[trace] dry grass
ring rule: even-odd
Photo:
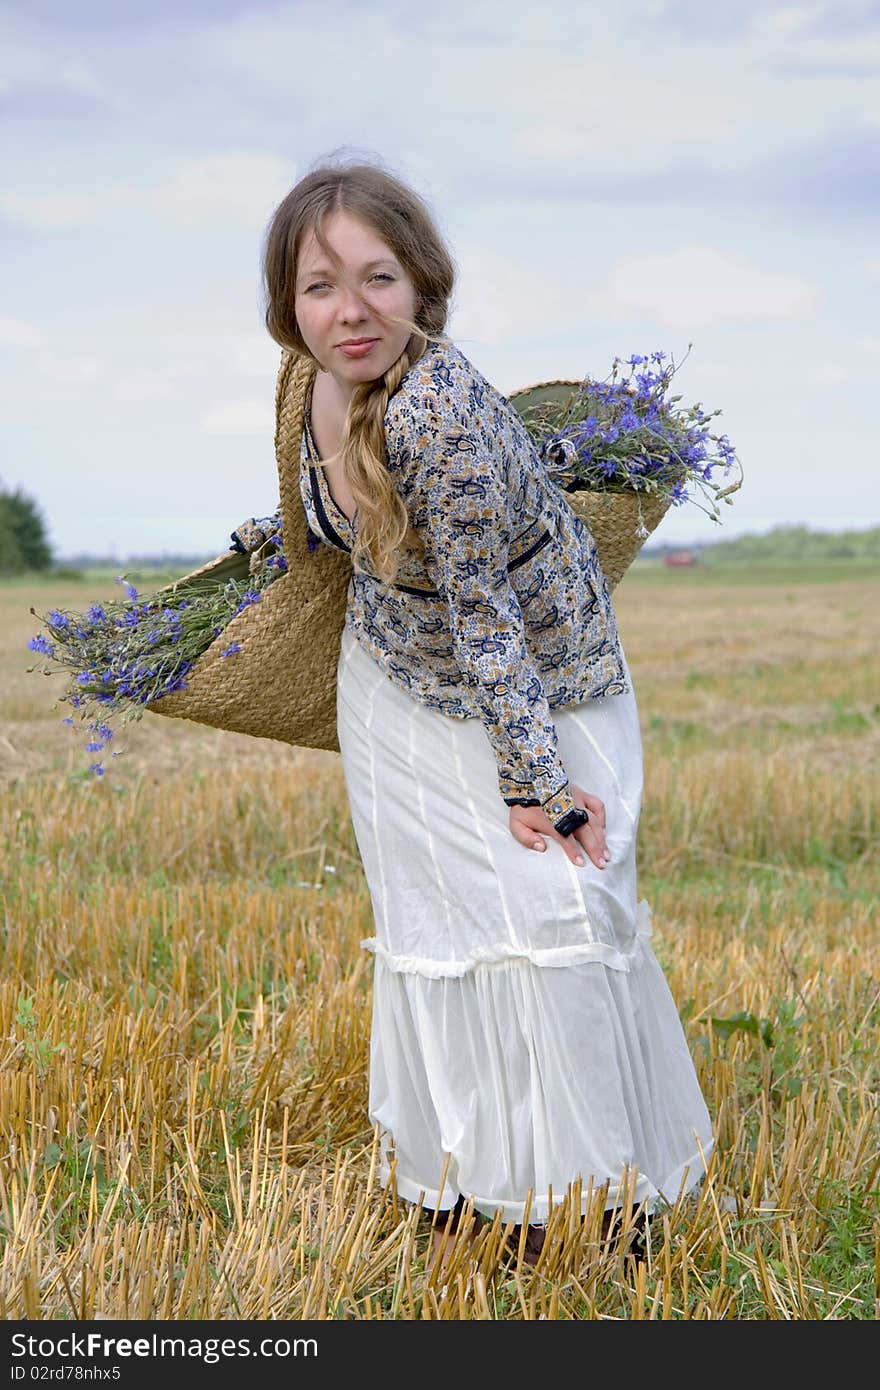
[[[879,579],[779,573],[756,582],[694,572],[656,575],[635,568],[617,591],[617,610],[642,713],[648,784],[640,840],[642,891],[655,909],[655,945],[680,1008],[719,1140],[699,1197],[674,1203],[650,1225],[645,1249],[600,1235],[601,1192],[581,1225],[579,1193],[561,1194],[537,1269],[503,1252],[500,1223],[485,1223],[472,1252],[462,1237],[442,1275],[427,1273],[428,1223],[378,1184],[375,1143],[366,1115],[371,970],[359,943],[373,928],[337,759],[149,716],[124,736],[127,748],[101,783],[87,777],[81,741],[60,725],[52,681],[28,673],[29,605],[83,607],[113,585],[0,588],[0,747],[5,927],[0,975],[0,1318],[190,1319],[874,1318],[880,1248],[877,1031],[880,1009],[877,926]]]

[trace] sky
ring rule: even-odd
[[[428,203],[459,269],[448,333],[474,365],[504,394],[540,380],[607,376],[614,357],[663,350],[681,365],[674,382],[685,403],[700,403],[735,445],[745,479],[717,524],[690,502],[669,511],[652,539],[684,545],[802,523],[817,529],[863,528],[880,522],[879,454],[872,432],[880,354],[880,0],[793,4],[691,0],[529,0],[452,0],[440,5],[364,0],[239,3],[235,0],[0,0],[0,488],[22,487],[41,507],[56,556],[216,555],[238,522],[277,506],[272,409],[279,350],[264,327],[260,263],[263,238],[274,209],[297,180],[326,155],[377,160],[410,183]]]

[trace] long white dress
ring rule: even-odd
[[[635,850],[644,775],[638,713],[633,691],[554,711],[560,754],[571,781],[604,800],[611,865],[575,867],[557,843],[540,853],[524,848],[511,836],[492,749],[481,720],[451,718],[412,699],[390,680],[346,625],[338,665],[338,734],[354,829],[374,908],[375,936],[362,944],[375,954],[369,1101],[369,1118],[380,1126],[382,1175],[404,1199],[446,1210],[462,1195],[487,1216],[522,1222],[541,1223],[579,1177],[584,1212],[591,1192],[607,1182],[609,1208],[623,1195],[652,1209],[698,1184],[713,1146],[711,1124],[673,999],[651,945],[651,910],[637,898]]]

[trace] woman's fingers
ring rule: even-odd
[[[590,815],[591,820],[594,824],[598,823],[599,827],[604,831],[606,822],[605,817],[605,804],[600,798],[584,791],[580,788],[573,788],[573,794],[579,794],[584,807]]]
[[[572,838],[577,838],[593,862],[600,868],[605,868],[610,861],[604,830],[598,831],[588,825],[576,832]]]
[[[610,860],[605,831],[606,824],[604,803],[599,797],[587,792],[581,787],[572,785],[572,794],[576,804],[580,805],[588,812],[589,820],[587,825],[574,833],[587,852],[594,863],[604,868]]]
[[[509,820],[510,831],[521,845],[534,851],[545,851],[548,840],[555,840],[574,864],[579,867],[583,866],[585,854],[595,866],[604,869],[610,861],[605,834],[605,809],[603,800],[572,785],[571,790],[575,803],[589,812],[588,823],[566,838],[557,833],[544,812],[538,808],[512,807]]]
[[[562,837],[553,831],[553,837],[561,844],[569,858],[579,867],[584,863],[584,853],[599,868],[604,868],[608,862],[604,834],[599,835],[587,825],[576,831],[568,837]]]
[[[605,856],[604,837],[600,841],[597,835],[586,827],[568,837],[561,836],[553,828],[543,831],[538,831],[523,820],[512,817],[510,824],[511,831],[520,844],[529,849],[544,851],[548,840],[553,840],[559,845],[574,864],[579,867],[584,864],[584,852],[597,867],[604,868],[606,860]]]
[[[527,848],[540,851],[546,849],[546,843],[541,833],[529,825],[525,819],[512,815],[510,819],[510,826],[511,832],[520,844]]]

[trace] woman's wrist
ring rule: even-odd
[[[542,808],[553,824],[554,830],[564,837],[570,836],[577,829],[587,823],[589,818],[586,811],[576,806],[568,783],[541,803]]]

